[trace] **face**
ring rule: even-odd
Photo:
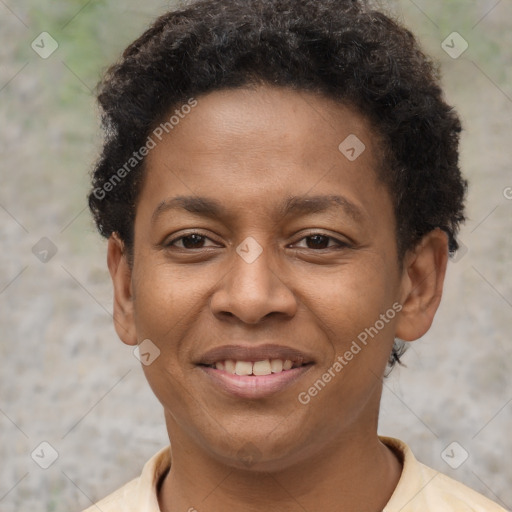
[[[111,240],[109,263],[116,290],[116,320],[120,337],[129,344],[145,342],[151,363],[143,366],[148,381],[164,408],[171,439],[190,444],[219,461],[242,467],[248,453],[256,467],[267,470],[286,466],[329,449],[341,439],[376,428],[382,378],[395,335],[406,322],[400,312],[413,287],[411,271],[399,269],[396,242],[396,224],[389,190],[376,178],[380,152],[371,126],[356,111],[314,94],[267,87],[216,92],[197,98],[197,104],[147,156],[145,181],[137,204],[133,268],[129,268],[116,240]]]

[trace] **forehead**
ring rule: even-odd
[[[379,163],[379,151],[374,130],[364,117],[351,108],[313,93],[266,86],[248,89],[222,90],[198,97],[195,108],[181,110],[178,104],[170,114],[174,122],[157,139],[157,146],[147,155],[145,182],[142,195],[150,196],[155,210],[165,208],[165,204],[180,196],[216,197],[220,203],[237,208],[257,207],[259,212],[271,206],[277,213],[282,213],[285,203],[298,196],[341,195],[353,203],[360,203],[363,210],[376,200],[375,193],[383,188],[377,179],[376,168]],[[357,197],[358,190],[367,192]],[[346,212],[351,213],[349,204]]]
[[[193,143],[196,153],[217,153],[244,148],[245,155],[251,150],[255,153],[266,150],[261,156],[285,152],[304,158],[317,153],[319,149],[326,149],[338,156],[339,144],[349,135],[357,135],[366,142],[370,154],[376,149],[374,128],[355,108],[315,93],[265,85],[249,87],[216,91],[196,98],[196,107],[191,109],[184,105],[176,105],[167,117],[172,120],[173,126],[165,128],[165,120],[161,126],[165,130],[159,140],[176,148],[180,145]],[[230,162],[238,159],[235,151],[228,155]],[[180,116],[174,115],[186,108]]]

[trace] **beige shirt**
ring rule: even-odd
[[[401,441],[393,438],[381,437],[381,441],[394,450],[403,461],[403,470],[397,486],[383,512],[495,512],[507,512],[503,508],[475,491],[456,481],[418,462],[407,445]],[[140,476],[83,512],[154,512],[160,512],[157,496],[157,485],[161,477],[168,469],[171,463],[170,447],[168,446],[157,453],[146,463]]]

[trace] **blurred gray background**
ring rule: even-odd
[[[157,16],[173,4],[157,0],[112,2],[103,0],[0,0],[0,365],[0,511],[79,511],[139,474],[144,461],[168,442],[161,407],[145,382],[138,360],[117,338],[112,325],[112,291],[105,260],[105,243],[94,230],[85,202],[89,172],[99,151],[100,133],[92,91],[103,70]],[[512,3],[508,0],[441,1],[403,0],[382,3],[415,32],[428,53],[441,63],[447,100],[456,106],[463,120],[462,167],[471,184],[468,205],[469,220],[461,233],[462,249],[450,264],[443,301],[432,330],[413,345],[403,360],[408,368],[396,368],[386,382],[379,432],[406,440],[420,460],[478,490],[506,508],[512,508],[512,284],[511,280],[512,228]]]

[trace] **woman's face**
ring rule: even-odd
[[[357,112],[314,94],[270,87],[215,92],[198,98],[197,103],[147,155],[145,180],[136,209],[134,255],[128,293],[132,313],[124,342],[140,344],[148,364],[143,366],[147,379],[165,410],[170,437],[192,444],[218,460],[241,468],[247,461],[267,470],[283,467],[326,450],[336,441],[376,427],[382,377],[395,335],[403,279],[398,263],[393,207],[387,188],[376,178],[379,151],[370,125]],[[295,368],[280,371],[287,359]]]

